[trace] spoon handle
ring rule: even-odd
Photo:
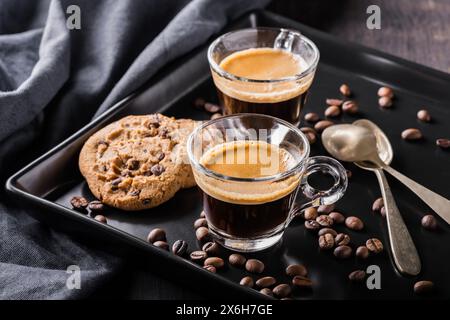
[[[401,273],[414,276],[420,273],[421,268],[421,264],[419,256],[410,234],[404,222],[396,204],[385,175],[381,168],[374,171],[375,172],[381,188],[385,208],[388,231],[393,259],[398,269]]]
[[[384,169],[389,173],[396,178],[411,190],[442,218],[450,225],[450,201],[442,196],[432,191],[416,182],[389,166],[385,166]]]

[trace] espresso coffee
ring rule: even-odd
[[[224,176],[244,179],[238,182],[229,182],[222,180],[209,179],[208,181],[199,178],[197,182],[204,193],[203,200],[204,210],[211,230],[220,230],[228,235],[239,238],[252,238],[265,235],[284,226],[295,198],[299,177],[295,175],[278,181],[266,181],[258,179],[283,173],[292,168],[294,164],[294,157],[286,150],[262,141],[238,141],[220,144],[207,151],[200,159],[200,163],[209,170]],[[245,178],[252,182],[244,181]]]
[[[270,48],[253,48],[232,53],[220,62],[221,69],[234,76],[258,81],[254,82],[242,81],[238,79],[226,79],[213,74],[214,81],[218,90],[218,95],[225,115],[240,113],[261,113],[277,117],[297,125],[300,121],[300,114],[306,99],[307,92],[312,81],[313,75],[300,80],[295,79],[283,81],[276,81],[298,75],[307,68],[307,63],[298,55],[288,51]]]

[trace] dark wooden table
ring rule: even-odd
[[[332,0],[275,0],[268,9],[303,23],[328,32],[338,37],[366,45],[445,72],[450,72],[450,6],[450,1],[446,0],[344,0],[340,1]],[[149,271],[149,266],[145,261],[137,260],[128,263],[120,273],[106,285],[93,295],[93,298],[164,299],[201,299],[202,295],[188,288],[182,287],[165,278],[160,277]],[[379,6],[381,10],[381,30],[369,30],[366,26],[367,15],[366,10],[371,3]]]

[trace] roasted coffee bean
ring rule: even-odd
[[[348,97],[351,95],[351,91],[349,86],[346,84],[342,84],[339,89],[340,93],[345,96]]]
[[[303,214],[304,219],[307,220],[315,220],[318,216],[317,209],[313,207],[308,207],[310,208],[306,208]]]
[[[204,266],[211,265],[215,267],[216,269],[221,268],[224,266],[224,261],[222,258],[218,257],[208,257],[204,262]]]
[[[332,218],[327,215],[321,215],[317,217],[316,220],[322,227],[328,227],[332,226],[334,222]]]
[[[329,217],[337,224],[341,224],[345,222],[345,217],[341,213],[334,211],[329,213]]]
[[[324,250],[328,250],[334,247],[335,241],[333,235],[329,233],[327,233],[325,234],[320,236],[319,239],[319,245],[320,249]]]
[[[243,278],[240,281],[240,285],[251,288],[254,286],[254,280],[249,276],[247,276]]]
[[[330,106],[338,106],[338,107],[342,105],[343,101],[344,100],[339,99],[330,98],[326,99],[326,104]]]
[[[164,250],[169,250],[169,246],[167,242],[163,241],[157,241],[153,243],[153,245]]]
[[[380,213],[383,218],[387,217],[386,216],[386,210],[384,206],[380,209]]]
[[[421,223],[424,228],[430,230],[436,230],[438,226],[436,218],[432,215],[426,215],[421,219]]]
[[[320,205],[317,210],[319,214],[328,214],[334,210],[335,209],[335,205],[333,204],[329,205]]]
[[[96,200],[93,201],[89,202],[88,207],[91,211],[102,211],[104,208],[103,202]]]
[[[314,129],[314,131],[306,131],[305,133],[302,127],[301,130],[305,135],[308,140],[308,141],[310,144],[314,144],[317,140],[317,136]],[[312,128],[308,128],[308,129],[312,129],[313,130]]]
[[[195,99],[193,104],[195,108],[199,109],[203,109],[206,102],[203,98],[200,97]]]
[[[213,242],[208,242],[204,244],[202,248],[203,251],[207,252],[208,255],[211,256],[219,255],[220,251],[220,247],[217,243]]]
[[[105,216],[101,215],[96,215],[94,219],[102,223],[107,224],[107,218]]]
[[[160,164],[155,164],[157,165],[152,166],[150,170],[155,176],[160,176],[163,172],[164,174],[165,170],[164,166]]]
[[[357,282],[362,282],[365,278],[366,274],[365,271],[361,270],[358,270],[351,272],[348,277],[350,281]]]
[[[242,267],[244,266],[246,262],[246,258],[243,255],[235,253],[230,255],[228,260],[229,260],[230,265],[237,267]]]
[[[217,105],[209,102],[206,102],[204,105],[205,110],[210,113],[217,113],[221,110],[220,106]]]
[[[208,256],[208,254],[204,251],[194,251],[190,253],[190,259],[194,262],[203,262]]]
[[[442,149],[446,149],[450,148],[450,139],[440,138],[436,140],[436,145],[442,148]]]
[[[361,230],[364,228],[364,224],[360,218],[354,216],[350,216],[345,219],[345,224],[347,227],[348,228],[352,230]]]
[[[272,290],[275,296],[279,298],[284,298],[290,295],[292,291],[291,287],[287,284],[279,284]]]
[[[270,276],[266,276],[261,278],[256,281],[256,285],[260,288],[265,288],[273,286],[276,282],[276,280],[275,278]]]
[[[153,243],[157,241],[166,241],[166,234],[164,230],[160,228],[156,228],[152,230],[151,230],[147,237],[147,241],[150,243]]]
[[[327,128],[335,124],[333,122],[329,120],[320,120],[322,121],[318,121],[314,126],[314,128],[317,132],[321,132]]]
[[[306,276],[308,272],[305,266],[300,264],[290,264],[286,269],[286,273],[287,275],[292,277],[297,276]]]
[[[215,273],[217,272],[215,271],[217,271],[215,267],[211,265],[205,265],[207,266],[203,266],[203,270],[204,269],[210,272]]]
[[[223,115],[220,113],[215,113],[209,118],[212,120],[218,119],[222,117]]]
[[[383,251],[383,245],[381,241],[379,239],[375,238],[371,238],[366,241],[366,246],[370,251],[375,253],[379,253]]]
[[[393,103],[391,98],[385,96],[378,98],[378,103],[380,107],[384,108],[388,108],[392,107]]]
[[[327,107],[324,113],[325,116],[328,117],[338,117],[341,113],[341,109],[337,106],[333,105],[328,107]]]
[[[310,122],[317,122],[319,119],[319,115],[317,113],[311,112],[310,113],[306,113],[304,117],[305,121]]]
[[[272,290],[271,290],[268,288],[264,288],[260,290],[260,294],[261,293],[267,296],[273,297],[273,293]]]
[[[334,237],[338,236],[337,235],[337,233],[334,229],[328,228],[323,228],[319,230],[318,235],[321,236],[326,234],[330,234]]]
[[[257,259],[248,259],[245,265],[245,267],[248,272],[255,273],[261,273],[263,272],[265,267],[264,263]]]
[[[304,223],[304,224],[306,228],[306,229],[311,230],[317,230],[321,228],[320,224],[317,221],[313,220],[306,220]]]
[[[198,227],[200,228],[196,229],[196,232],[195,232],[197,240],[201,242],[207,241],[210,237],[208,228],[204,227]]]
[[[361,258],[359,259],[364,259],[368,258],[369,254],[369,251],[366,246],[359,246],[356,251],[356,257]]]
[[[415,128],[411,128],[404,130],[401,134],[402,139],[407,140],[418,140],[422,138],[423,136],[420,130]]]
[[[377,212],[379,212],[384,205],[384,201],[382,197],[378,198],[373,202],[372,208],[372,211]]]
[[[85,198],[81,196],[74,196],[70,201],[71,204],[73,208],[80,211],[85,209],[89,204],[89,203],[86,198]]]
[[[178,256],[184,256],[187,251],[188,245],[186,241],[182,240],[176,240],[172,246],[172,253]]]
[[[426,122],[430,122],[431,120],[431,116],[429,112],[427,110],[423,109],[421,110],[419,110],[417,114],[417,118],[421,121]]]
[[[352,253],[352,248],[346,245],[342,245],[337,247],[336,247],[333,253],[334,253],[334,256],[340,259],[345,259],[351,257]]]
[[[423,281],[419,281],[414,284],[414,293],[419,294],[428,294],[432,292],[434,288],[434,284],[432,281],[422,280]]]
[[[392,89],[388,87],[380,87],[378,91],[378,96],[381,97],[388,97],[392,99],[394,97],[394,93]]]
[[[355,114],[359,111],[359,107],[357,103],[355,101],[349,100],[347,101],[345,101],[342,105],[342,111],[345,113],[351,114]]]
[[[351,173],[353,172],[347,169],[346,170],[346,174],[348,179],[351,179],[353,174]]]
[[[312,287],[312,283],[311,279],[308,278],[303,276],[295,276],[292,280],[292,284],[298,287],[303,288],[310,288]]]
[[[194,223],[194,229],[197,229],[201,227],[208,227],[207,220],[204,218],[201,218],[197,219]]]
[[[335,244],[338,246],[346,245],[349,244],[351,239],[350,238],[347,234],[343,233],[339,233],[335,238]]]
[[[205,218],[206,216],[205,212],[203,211],[202,210],[199,216],[201,218]]]

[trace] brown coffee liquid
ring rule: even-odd
[[[260,113],[277,117],[297,125],[300,121],[300,114],[306,99],[307,91],[312,80],[312,76],[304,80],[296,80],[277,83],[252,83],[240,81],[230,81],[214,76],[220,101],[224,109],[224,114],[247,113]],[[257,48],[240,51],[232,54],[220,62],[220,68],[235,76],[256,80],[275,80],[288,77],[292,77],[301,73],[306,68],[304,60],[299,56],[287,51],[270,48]]]
[[[298,176],[279,183],[271,181],[253,182],[226,182],[217,180],[208,182],[198,179],[197,181],[204,193],[203,200],[204,210],[209,223],[215,229],[235,237],[246,238],[256,237],[264,235],[285,223],[296,194],[295,190],[298,184]],[[200,163],[210,170],[228,177],[249,178],[256,178],[270,176],[284,172],[292,167],[294,161],[292,155],[287,151],[262,141],[240,141],[226,143],[217,146],[210,150],[201,158]]]

